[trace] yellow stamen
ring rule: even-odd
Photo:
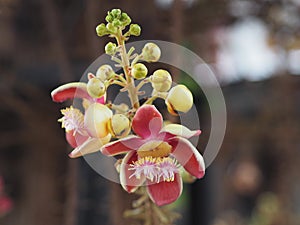
[[[141,146],[137,153],[140,158],[143,158],[148,156],[156,158],[165,157],[167,157],[171,152],[172,146],[167,143],[168,142],[158,141],[151,141],[153,142],[149,142]]]

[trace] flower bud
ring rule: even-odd
[[[104,84],[100,79],[95,77],[90,79],[87,84],[87,90],[90,96],[94,98],[99,98],[105,94],[106,90],[106,88]]]
[[[152,43],[147,43],[142,50],[142,57],[145,61],[150,62],[157,62],[159,59],[161,55],[161,51],[159,47],[156,44]]]
[[[132,35],[137,36],[139,36],[141,32],[141,27],[137,24],[131,24],[129,29],[129,33]]]
[[[107,129],[109,121],[113,115],[111,110],[106,106],[99,103],[92,103],[85,112],[84,119],[84,125],[88,132],[90,136],[95,137],[102,138],[106,137],[109,133],[108,129]]]
[[[139,63],[135,64],[132,68],[132,69],[131,73],[134,78],[140,80],[138,79],[142,79],[146,77],[148,72],[148,70],[146,66],[145,65],[141,63]]]
[[[110,33],[115,34],[117,31],[117,27],[113,26],[113,24],[112,23],[108,23],[106,26],[107,29]]]
[[[119,138],[124,137],[128,135],[130,131],[130,122],[128,118],[125,115],[121,114],[116,114],[114,115],[113,115],[109,123],[108,124],[108,128],[111,134],[115,137]]]
[[[116,52],[117,47],[115,43],[110,42],[106,44],[105,49],[105,53],[109,55],[114,55]]]
[[[109,79],[115,74],[111,66],[106,64],[101,66],[100,66],[97,71],[96,73],[96,77],[100,79],[103,82]]]
[[[156,70],[151,77],[151,82],[153,89],[159,92],[164,92],[168,91],[171,87],[172,83],[172,78],[168,71],[161,69],[157,70]]]
[[[108,14],[105,18],[105,19],[108,23],[112,23],[114,18],[113,17],[108,11]]]
[[[111,11],[111,15],[115,18],[120,18],[121,14],[121,10],[119,9],[112,9]]]
[[[193,96],[189,89],[186,86],[182,85],[177,85],[170,90],[165,101],[166,104],[169,112],[174,115],[177,115],[177,111],[184,112],[186,112],[190,110],[193,104]]]
[[[113,26],[116,27],[120,27],[122,25],[119,19],[114,19],[112,23]]]
[[[126,26],[130,24],[131,23],[131,19],[128,15],[127,13],[122,13],[120,19],[121,22],[123,26]]]
[[[108,32],[108,31],[104,23],[99,24],[96,28],[96,32],[98,36],[103,36],[109,33]]]

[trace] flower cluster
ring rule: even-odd
[[[201,134],[200,130],[192,131],[179,124],[169,124],[164,126],[163,117],[153,103],[158,98],[163,99],[169,113],[173,115],[188,112],[193,105],[193,96],[189,89],[183,85],[172,86],[172,77],[167,70],[159,69],[150,73],[144,62],[152,63],[159,61],[161,54],[161,49],[154,43],[146,43],[140,53],[135,53],[134,46],[127,51],[125,43],[131,35],[139,36],[142,28],[136,24],[131,24],[131,18],[125,13],[118,9],[112,9],[105,18],[107,23],[98,25],[96,29],[98,36],[108,35],[116,40],[116,43],[110,42],[105,46],[105,52],[110,56],[116,67],[122,68],[122,74],[116,74],[111,64],[101,65],[95,73],[89,72],[87,76],[88,82],[76,82],[63,85],[52,91],[52,99],[56,102],[62,102],[69,99],[78,98],[82,99],[82,108],[76,108],[72,106],[61,110],[63,117],[58,120],[65,129],[67,141],[74,149],[69,155],[72,159],[86,154],[98,151],[107,156],[113,156],[118,155],[123,156],[118,168],[121,186],[129,193],[136,191],[140,186],[145,185],[150,198],[156,205],[164,205],[174,202],[182,193],[182,171],[196,178],[203,178],[205,171],[205,166],[201,154],[187,139]],[[106,92],[112,84],[121,86],[121,92],[127,92],[130,100],[130,105],[122,104],[116,105],[106,100]],[[145,94],[141,89],[146,83],[150,83],[153,89],[152,93],[142,105],[138,97]]]

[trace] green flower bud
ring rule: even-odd
[[[115,9],[111,10],[111,15],[115,18],[120,18],[121,14],[121,10],[119,9]]]
[[[164,92],[168,91],[171,87],[172,83],[172,78],[168,71],[161,69],[157,70],[156,70],[151,77],[151,82],[153,89],[154,89],[159,92]]]
[[[177,85],[170,90],[165,101],[168,110],[171,114],[176,115],[177,115],[177,111],[184,112],[186,112],[190,110],[193,104],[193,96],[189,89],[186,86],[182,85]]]
[[[141,32],[141,27],[137,24],[131,24],[129,30],[130,34],[135,36],[139,36]]]
[[[150,62],[157,62],[159,59],[161,55],[161,51],[159,47],[156,44],[152,43],[147,43],[142,50],[142,57],[145,61]]]
[[[146,66],[145,65],[141,63],[139,63],[135,64],[132,68],[132,69],[131,73],[134,78],[140,80],[138,79],[142,79],[146,77],[148,72],[148,70]]]
[[[130,122],[128,118],[125,115],[121,114],[116,114],[114,115],[113,115],[109,123],[108,124],[108,129],[111,134],[115,137],[120,138],[124,137],[128,135],[130,131]]]
[[[121,22],[123,26],[126,26],[130,24],[131,23],[131,19],[128,15],[127,13],[122,13],[120,19]]]
[[[117,47],[115,43],[110,42],[106,44],[105,49],[105,53],[109,55],[114,55],[116,52]]]
[[[96,28],[96,32],[98,36],[103,36],[109,33],[108,32],[108,31],[104,23],[99,24]]]
[[[116,27],[120,27],[122,24],[119,19],[114,19],[112,23],[112,25]]]
[[[112,23],[114,18],[113,17],[108,11],[108,14],[105,19],[108,23]]]
[[[89,95],[94,98],[98,98],[102,97],[105,93],[106,92],[106,88],[103,82],[98,78],[92,78],[88,81],[87,86],[87,90]]]
[[[117,27],[113,26],[113,24],[112,23],[108,23],[106,26],[107,30],[111,33],[113,34],[117,33]]]
[[[100,66],[97,71],[96,73],[96,77],[100,79],[103,82],[109,79],[115,74],[111,66],[106,64],[101,66]]]

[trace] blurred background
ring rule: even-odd
[[[228,113],[227,131],[219,156],[208,169],[205,178],[185,187],[185,193],[176,206],[185,216],[177,224],[188,225],[300,225],[300,118],[300,79],[300,0],[150,0],[146,1],[132,0],[0,0],[0,182],[0,225],[117,225],[130,224],[121,217],[123,210],[130,207],[129,200],[135,197],[125,193],[120,186],[104,179],[91,169],[83,159],[70,160],[67,155],[70,150],[64,138],[64,132],[56,121],[60,116],[59,110],[63,105],[51,102],[50,91],[63,83],[79,80],[85,70],[102,52],[108,38],[98,38],[95,33],[95,26],[103,21],[107,11],[113,8],[120,8],[128,13],[134,21],[142,25],[142,36],[130,40],[155,39],[174,42],[192,50],[207,62],[215,73],[223,89]],[[186,84],[192,89],[200,114],[201,128],[204,132],[198,146],[200,150],[205,148],[210,128],[210,111],[200,88],[185,76],[175,71],[177,80]]]

